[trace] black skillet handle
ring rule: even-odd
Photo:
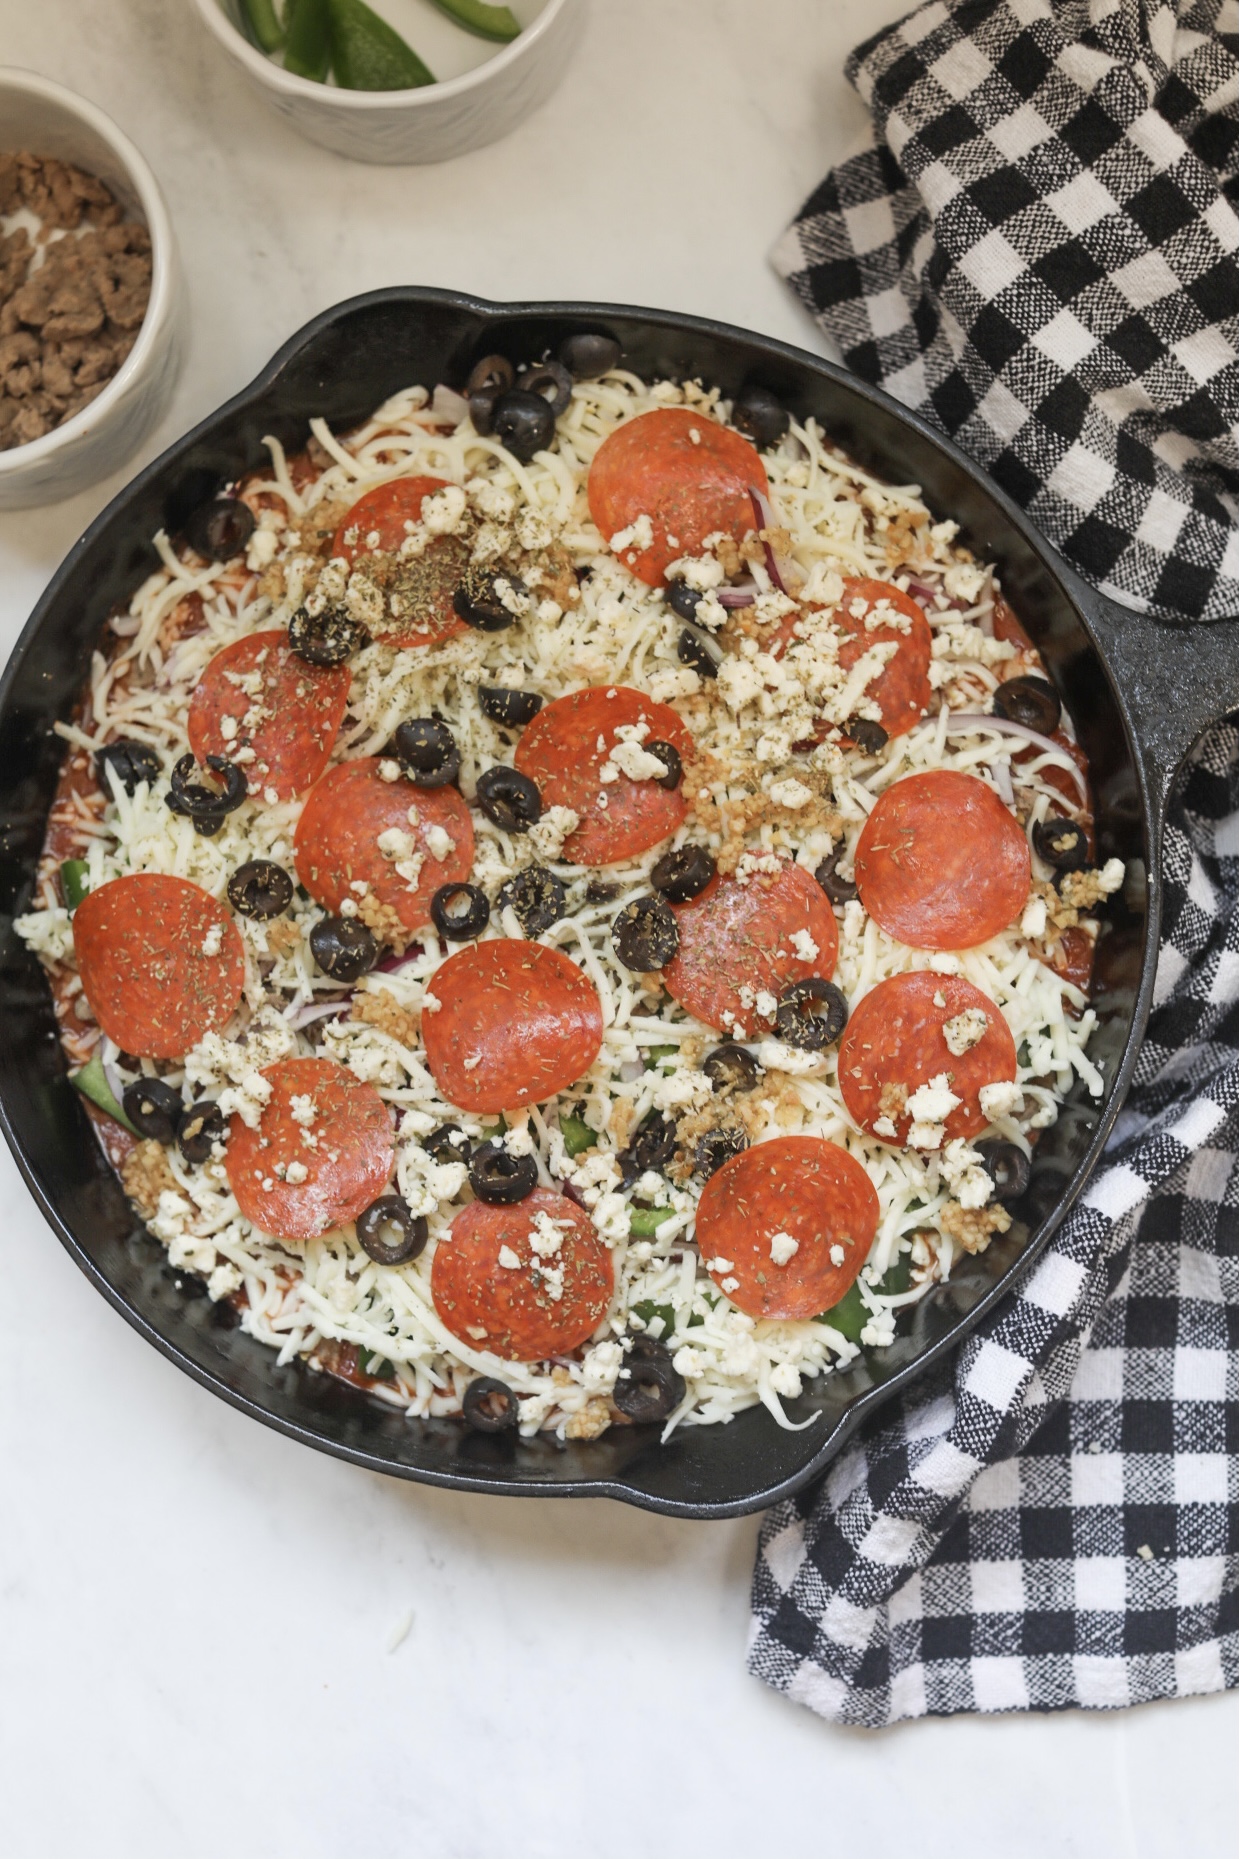
[[[1139,613],[1097,592],[1070,569],[1064,571],[1110,666],[1140,754],[1146,786],[1151,828],[1159,839],[1175,775],[1192,744],[1209,727],[1239,708],[1239,617],[1206,623],[1173,623]]]

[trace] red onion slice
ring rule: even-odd
[[[792,558],[779,555],[768,541],[763,540],[767,568],[773,582],[782,593],[791,596],[803,584],[804,575]],[[779,526],[776,513],[766,494],[750,485],[749,492],[759,531],[771,531]]]
[[[351,996],[325,1003],[310,1003],[297,1010],[287,1022],[294,1031],[300,1030],[320,1019],[346,1012],[351,1002]]]
[[[715,596],[725,609],[734,610],[744,608],[754,604],[757,593],[756,583],[749,581],[722,586],[715,590]]]
[[[1024,725],[1001,716],[966,713],[953,713],[946,729],[948,734],[971,733],[980,730],[988,730],[1020,738],[1052,757],[1067,768],[1075,782],[1082,806],[1088,806],[1088,793],[1086,781],[1073,759],[1060,744]]]
[[[414,944],[409,947],[403,955],[391,955],[377,962],[373,971],[377,973],[394,973],[421,957],[423,950],[422,945]]]
[[[468,401],[457,392],[441,382],[435,389],[428,411],[435,422],[455,427],[465,419],[469,412]]]

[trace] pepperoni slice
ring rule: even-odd
[[[586,1342],[606,1314],[613,1292],[614,1279],[611,1255],[585,1212],[567,1197],[539,1187],[516,1205],[502,1206],[475,1201],[455,1216],[449,1234],[438,1242],[431,1269],[431,1291],[437,1313],[447,1327],[470,1346],[516,1361],[531,1361],[565,1353]],[[554,1231],[559,1233],[560,1244],[552,1251]]]
[[[238,749],[254,751],[242,761],[252,791],[274,790],[279,800],[287,800],[308,789],[325,770],[348,700],[350,673],[346,667],[318,668],[293,653],[283,631],[262,631],[231,643],[213,657],[191,695],[188,716],[188,740],[200,764],[209,753],[233,759]],[[232,733],[224,733],[224,719],[232,719]]]
[[[921,607],[911,597],[889,583],[871,579],[845,578],[843,600],[833,612],[833,624],[844,636],[839,648],[839,665],[850,670],[871,644],[894,643],[897,649],[879,675],[866,686],[865,695],[878,704],[882,726],[891,737],[905,733],[924,717],[932,697],[929,679],[933,635]],[[788,614],[772,637],[769,649],[776,658],[782,657],[795,638],[795,628],[803,614],[827,611],[819,607]],[[879,601],[896,610],[901,620],[868,628],[866,618]]]
[[[721,530],[740,542],[757,527],[749,487],[765,493],[769,485],[760,455],[745,438],[696,412],[665,407],[638,416],[618,428],[601,444],[590,468],[587,491],[591,515],[606,541],[648,515],[654,534],[650,546],[625,549],[619,558],[640,578],[653,587],[662,584],[668,563],[682,556],[700,554],[706,537]]]
[[[789,1136],[761,1142],[730,1160],[707,1181],[696,1214],[696,1235],[701,1256],[712,1278],[738,1308],[755,1318],[808,1319],[839,1302],[859,1273],[876,1232],[880,1212],[877,1194],[863,1166],[838,1145],[816,1137]],[[842,1263],[830,1255],[842,1248]]]
[[[469,550],[456,536],[439,536],[430,541],[422,555],[397,563],[386,592],[401,602],[401,620],[375,635],[384,643],[401,648],[431,645],[468,630],[453,609],[453,596],[469,563]],[[336,530],[331,553],[354,564],[373,554],[394,555],[409,535],[406,524],[420,521],[424,499],[444,489],[447,481],[429,476],[396,479],[375,488],[354,504]]]
[[[1031,879],[1030,853],[1022,828],[991,788],[975,777],[947,769],[906,776],[885,791],[873,808],[859,838],[855,856],[855,878],[863,906],[889,935],[915,949],[955,949],[972,947],[990,940],[1018,917],[1027,898]]]
[[[287,1058],[267,1067],[261,1074],[273,1089],[256,1129],[250,1129],[237,1114],[233,1116],[224,1161],[232,1189],[243,1215],[262,1231],[282,1239],[306,1241],[351,1222],[384,1192],[394,1161],[393,1125],[388,1108],[373,1085],[359,1081],[344,1065],[322,1058]]]
[[[577,1081],[590,1068],[601,1046],[603,1030],[602,1008],[594,985],[560,950],[531,942],[498,940],[474,945],[450,957],[434,974],[431,985],[438,1009],[422,1013],[422,1036],[431,1073],[446,1101],[466,1110],[493,1112],[540,1103]]]
[[[599,685],[548,703],[524,732],[514,754],[515,767],[537,783],[545,806],[560,805],[576,811],[581,823],[565,843],[563,856],[569,863],[594,865],[621,861],[653,848],[676,830],[688,813],[681,786],[668,790],[654,777],[634,780],[622,772],[612,782],[603,782],[601,770],[624,740],[617,733],[620,728],[647,727],[642,742],[668,741],[686,762],[696,753],[693,740],[675,710],[627,687]]]
[[[888,1142],[905,1144],[912,1120],[906,1109],[907,1098],[923,1085],[944,1075],[960,1103],[945,1119],[946,1140],[975,1135],[988,1121],[979,1105],[979,1089],[988,1084],[1015,1080],[1017,1052],[1009,1026],[996,1004],[966,979],[922,971],[897,975],[877,984],[854,1009],[840,1044],[838,1070],[840,1089],[849,1113],[862,1128]],[[979,1024],[958,1023],[960,1016],[984,1016],[987,1024],[979,1039],[960,1053],[952,1052],[945,1029],[957,1022],[950,1035],[956,1045],[975,1035]]]
[[[430,922],[430,898],[441,885],[466,881],[473,865],[474,835],[469,808],[456,788],[418,789],[402,778],[388,783],[379,773],[381,757],[366,757],[336,765],[317,783],[307,798],[296,831],[294,853],[299,879],[316,902],[335,913],[346,899],[360,900],[354,884],[365,883],[371,896],[394,912],[409,937]],[[380,834],[402,833],[410,843],[390,842],[390,853],[379,847]],[[438,828],[453,842],[447,852],[432,850],[431,840],[438,842]]]
[[[679,951],[662,972],[664,983],[677,1001],[704,1023],[746,1038],[771,1029],[771,1019],[758,1017],[754,997],[763,992],[776,997],[791,983],[815,976],[829,979],[835,968],[839,937],[832,909],[814,879],[799,866],[787,862],[777,874],[756,873],[743,883],[732,877],[715,878],[697,898],[675,910],[680,932]],[[805,932],[818,953],[811,960],[796,950],[794,940],[799,932]]]
[[[74,946],[83,989],[101,1028],[122,1049],[136,1056],[169,1059],[183,1056],[208,1032],[220,1029],[238,1008],[245,967],[243,941],[228,911],[202,888],[178,876],[138,873],[117,878],[86,894],[73,916]]]
[[[923,610],[912,597],[882,580],[848,579],[844,581],[844,599],[836,614],[836,624],[849,635],[839,650],[839,664],[849,670],[873,644],[894,643],[897,649],[878,677],[866,687],[866,695],[878,703],[883,728],[891,738],[907,732],[925,716],[931,697],[929,670],[932,653],[932,633]],[[907,621],[906,629],[897,621],[868,628],[868,617],[880,602]],[[854,611],[863,602],[863,611]]]

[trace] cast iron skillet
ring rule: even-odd
[[[0,685],[0,1125],[43,1212],[77,1264],[132,1325],[182,1369],[247,1413],[292,1437],[377,1471],[459,1489],[527,1496],[610,1496],[665,1514],[712,1519],[761,1509],[822,1471],[866,1414],[957,1343],[1028,1268],[1085,1185],[1126,1091],[1149,1010],[1158,937],[1163,821],[1175,769],[1200,730],[1239,703],[1239,654],[1231,624],[1180,629],[1129,613],[1081,583],[972,461],[881,393],[808,353],[707,320],[625,307],[573,304],[496,305],[441,291],[403,287],[356,298],[321,315],[296,335],[248,388],[171,448],[126,488],[75,545],[31,616]],[[43,974],[12,932],[12,917],[26,907],[63,749],[51,725],[71,712],[103,620],[158,563],[150,539],[161,524],[174,533],[189,510],[220,485],[264,460],[263,434],[300,449],[313,414],[345,429],[410,382],[460,384],[478,355],[499,349],[517,362],[535,359],[583,326],[613,332],[639,375],[699,376],[731,393],[753,380],[772,388],[799,417],[814,413],[848,451],[888,479],[919,482],[936,514],[955,518],[979,556],[999,563],[1005,591],[1038,644],[1074,718],[1093,771],[1100,856],[1128,860],[1130,881],[1102,929],[1094,1001],[1100,1023],[1090,1051],[1109,1082],[1102,1104],[1079,1092],[1043,1140],[1010,1233],[914,1307],[907,1335],[792,1403],[794,1418],[818,1417],[805,1431],[785,1432],[759,1407],[723,1427],[680,1429],[663,1448],[656,1427],[618,1428],[590,1444],[470,1434],[456,1421],[412,1422],[365,1394],[296,1363],[285,1367],[206,1298],[197,1280],[174,1273],[130,1209],[67,1079]]]

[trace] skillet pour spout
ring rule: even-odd
[[[1232,623],[1176,628],[1124,610],[1083,584],[967,456],[883,394],[812,354],[705,319],[628,307],[579,303],[503,305],[411,286],[360,296],[319,316],[289,341],[251,385],[179,441],[124,489],[72,549],[32,614],[0,684],[0,1126],[37,1201],[66,1249],[105,1297],[168,1359],[243,1411],[297,1440],[380,1472],[459,1489],[522,1496],[609,1496],[664,1514],[715,1519],[762,1509],[820,1474],[870,1409],[925,1371],[987,1315],[1037,1257],[1086,1184],[1126,1091],[1150,1006],[1157,949],[1163,823],[1175,771],[1197,734],[1239,702],[1239,639]],[[479,358],[499,354],[519,370],[582,331],[616,340],[635,373],[714,381],[730,396],[747,387],[767,389],[800,421],[811,415],[865,466],[900,483],[918,482],[932,510],[955,519],[978,556],[998,562],[1005,593],[1039,648],[1092,764],[1099,856],[1127,861],[1129,881],[1109,906],[1097,952],[1092,1055],[1107,1084],[1100,1102],[1081,1087],[1040,1144],[1010,1231],[914,1308],[911,1329],[887,1349],[809,1387],[789,1409],[804,1431],[786,1432],[759,1406],[724,1427],[680,1428],[663,1447],[657,1425],[617,1426],[592,1443],[470,1431],[454,1421],[412,1420],[298,1361],[281,1368],[226,1310],[177,1286],[163,1250],[139,1224],[90,1129],[81,1100],[69,1085],[43,974],[11,926],[28,904],[63,746],[53,724],[70,716],[100,628],[158,563],[150,540],[265,458],[264,434],[298,450],[315,415],[346,429],[411,383],[462,388]]]

